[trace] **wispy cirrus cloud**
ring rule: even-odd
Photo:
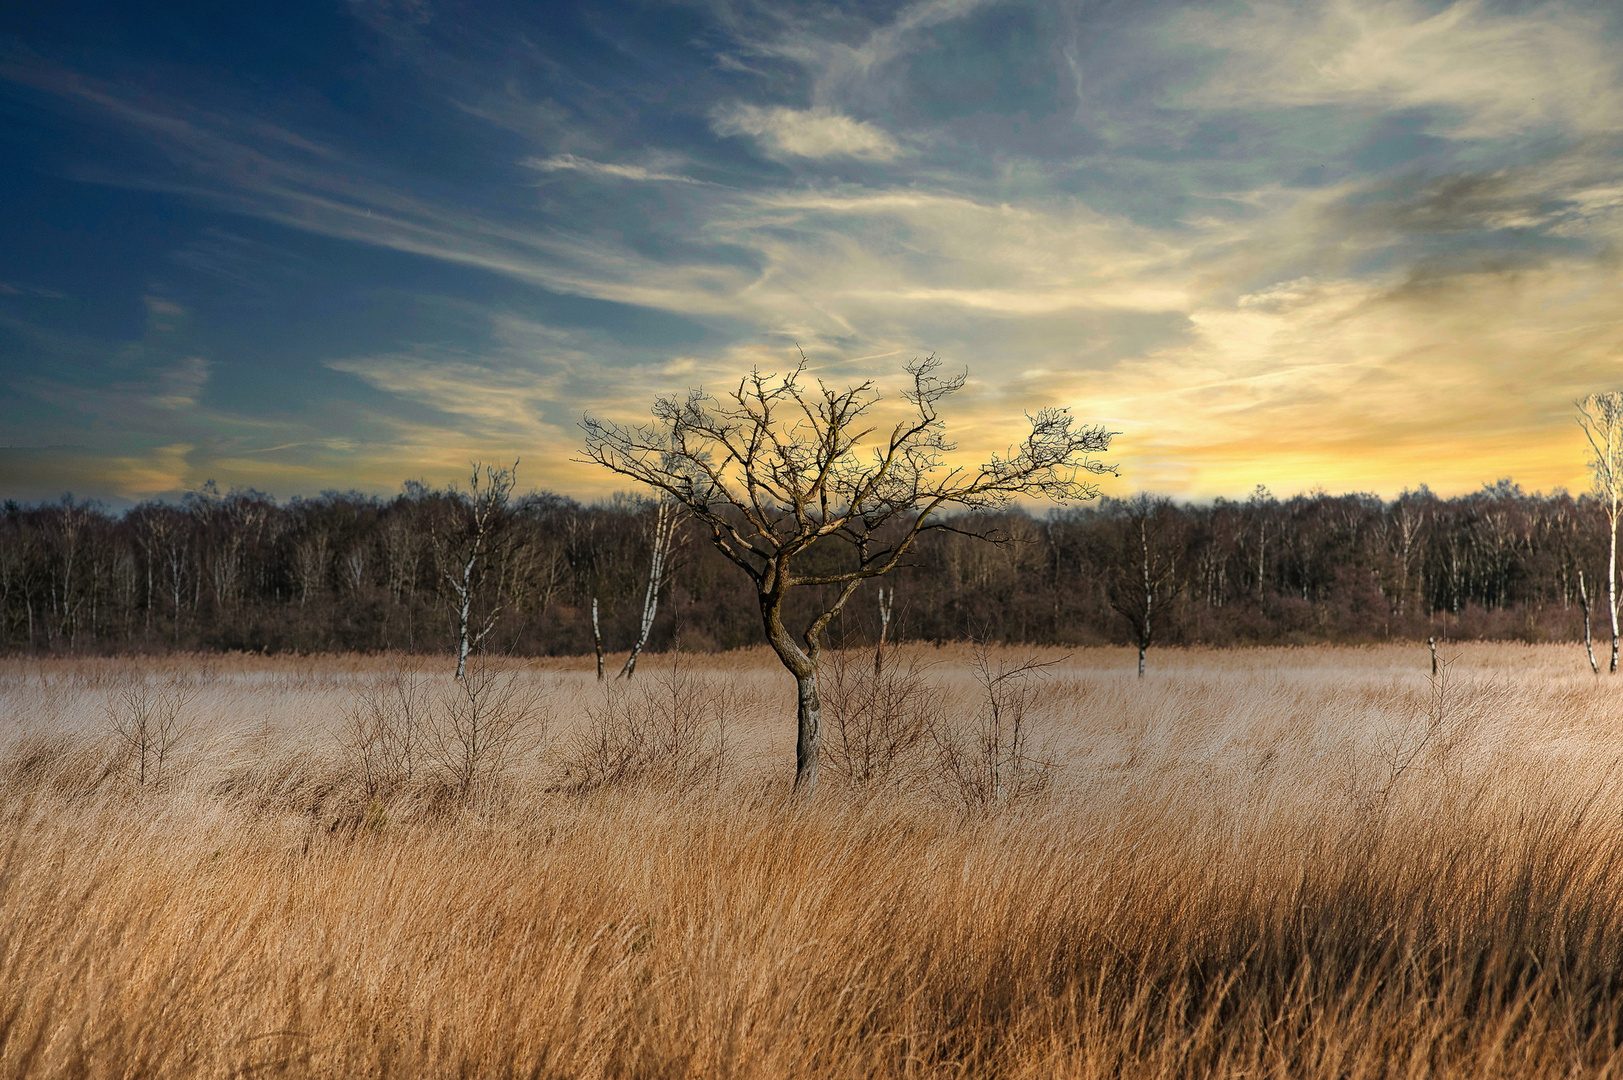
[[[519,164],[547,173],[566,172],[577,172],[592,176],[637,182],[659,182],[697,184],[703,182],[690,177],[641,166],[602,162],[566,153],[543,158],[525,158]]]
[[[1597,13],[1559,2],[1499,12],[1476,0],[1456,0],[1440,9],[1409,0],[1331,0],[1310,5],[1259,0],[1248,5],[1239,16],[1222,9],[1195,10],[1179,22],[1186,39],[1222,50],[1227,56],[1212,79],[1179,100],[1195,107],[1291,107],[1354,104],[1385,110],[1430,110],[1428,129],[1452,139],[1488,139],[1525,134],[1549,125],[1586,135],[1623,131],[1623,95],[1618,84],[1619,54]]]

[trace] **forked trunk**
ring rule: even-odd
[[[764,629],[770,645],[782,664],[797,681],[797,726],[795,790],[797,795],[808,795],[816,788],[820,747],[820,702],[817,689],[818,658],[815,633],[808,632],[805,648],[795,641],[781,621],[783,595],[781,589],[762,592],[760,598]]]
[[[795,792],[809,794],[816,788],[820,750],[820,702],[817,689],[817,677],[814,671],[806,675],[797,675],[797,734]]]

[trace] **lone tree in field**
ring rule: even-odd
[[[1188,548],[1186,523],[1168,498],[1140,493],[1127,501],[1109,503],[1110,527],[1103,532],[1105,562],[1110,569],[1107,579],[1107,599],[1112,608],[1130,624],[1137,647],[1137,676],[1144,678],[1147,651],[1154,639],[1154,630],[1162,610],[1176,596],[1181,583],[1177,575],[1180,563]]]
[[[1619,643],[1617,578],[1617,543],[1620,512],[1623,508],[1623,392],[1612,391],[1590,395],[1576,402],[1577,419],[1593,451],[1589,464],[1593,480],[1595,493],[1607,515],[1610,540],[1607,573],[1611,637],[1610,673],[1616,674],[1618,667]]]
[[[1000,507],[1018,497],[1040,496],[1062,502],[1091,499],[1099,492],[1080,477],[1115,471],[1088,456],[1108,449],[1113,432],[1077,425],[1065,409],[1044,409],[1030,419],[1030,431],[1014,450],[977,467],[949,466],[944,457],[955,447],[947,441],[937,406],[964,386],[965,376],[942,378],[935,356],[909,364],[908,417],[878,437],[867,416],[880,397],[872,381],[840,390],[804,385],[805,362],[783,378],[754,371],[722,399],[691,389],[684,397],[656,399],[652,424],[628,427],[586,417],[585,458],[660,491],[684,507],[707,529],[716,548],[752,578],[768,643],[798,683],[796,790],[809,793],[817,782],[820,736],[819,665],[823,632],[865,580],[886,574],[902,563],[925,530],[967,531],[939,517],[945,509],[982,510]],[[825,540],[846,545],[852,561],[846,569],[796,572],[808,551]],[[823,586],[810,621],[796,632],[786,625],[786,600],[792,589]]]

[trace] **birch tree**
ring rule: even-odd
[[[1111,571],[1107,594],[1110,605],[1131,625],[1137,648],[1137,675],[1145,676],[1147,648],[1153,643],[1155,626],[1164,606],[1173,598],[1181,584],[1177,573],[1181,556],[1187,546],[1184,526],[1169,499],[1140,494],[1125,502],[1112,504],[1119,509],[1118,527],[1112,541],[1113,551],[1108,555]]]
[[[1576,402],[1577,420],[1587,439],[1592,452],[1589,464],[1595,493],[1606,514],[1609,528],[1609,549],[1607,569],[1607,595],[1611,634],[1609,673],[1616,674],[1618,667],[1619,643],[1617,578],[1617,542],[1620,511],[1623,507],[1623,391],[1610,391],[1590,395]]]
[[[475,463],[472,469],[468,492],[450,491],[443,511],[431,525],[431,536],[452,619],[457,655],[455,679],[464,679],[470,654],[481,647],[497,625],[512,584],[505,580],[505,561],[512,545],[510,501],[516,480],[516,464],[502,468]]]
[[[661,498],[656,501],[650,532],[651,549],[649,573],[639,625],[638,636],[628,657],[620,672],[620,676],[628,678],[633,677],[637,660],[650,635],[656,615],[661,592],[668,582],[672,567],[673,546],[677,538],[680,508],[668,499]],[[596,597],[593,601],[594,633],[597,637],[600,649],[601,634],[597,626]]]
[[[586,417],[584,458],[669,496],[709,530],[711,543],[752,580],[767,641],[797,684],[796,791],[809,794],[817,782],[821,734],[818,677],[824,631],[864,581],[887,574],[901,564],[925,531],[963,528],[943,517],[944,511],[996,509],[1019,497],[1043,497],[1062,502],[1095,498],[1098,492],[1084,477],[1115,471],[1089,455],[1108,449],[1112,435],[1101,427],[1078,425],[1064,409],[1044,409],[1030,418],[1030,430],[1015,448],[978,466],[953,465],[939,405],[964,386],[966,376],[941,377],[935,356],[908,364],[907,414],[883,434],[869,416],[881,396],[870,380],[842,389],[806,382],[806,360],[782,378],[754,371],[720,399],[699,390],[655,400],[652,424],[628,426]],[[846,545],[848,568],[800,572],[808,551],[832,544]],[[796,589],[816,590],[810,619],[791,629],[785,600]]]

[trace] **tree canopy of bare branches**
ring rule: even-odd
[[[823,633],[862,583],[897,568],[926,531],[958,528],[941,515],[947,510],[996,510],[1020,498],[1040,497],[1062,502],[1088,500],[1099,492],[1086,478],[1115,470],[1090,456],[1108,449],[1113,432],[1077,423],[1066,410],[1049,408],[1029,417],[1030,430],[1015,448],[976,467],[954,464],[939,405],[965,385],[965,376],[944,377],[937,357],[909,363],[908,415],[882,433],[869,416],[881,396],[871,380],[841,389],[808,382],[805,361],[783,377],[753,372],[721,399],[697,390],[654,402],[652,424],[627,426],[587,417],[585,459],[646,485],[680,503],[708,532],[716,548],[752,579],[768,643],[798,683],[796,789],[809,792],[816,784],[821,734],[817,678]],[[791,590],[812,585],[830,590],[816,613],[797,633],[785,623],[785,600]],[[826,542],[845,545],[849,553],[844,567],[800,571],[807,551]]]

